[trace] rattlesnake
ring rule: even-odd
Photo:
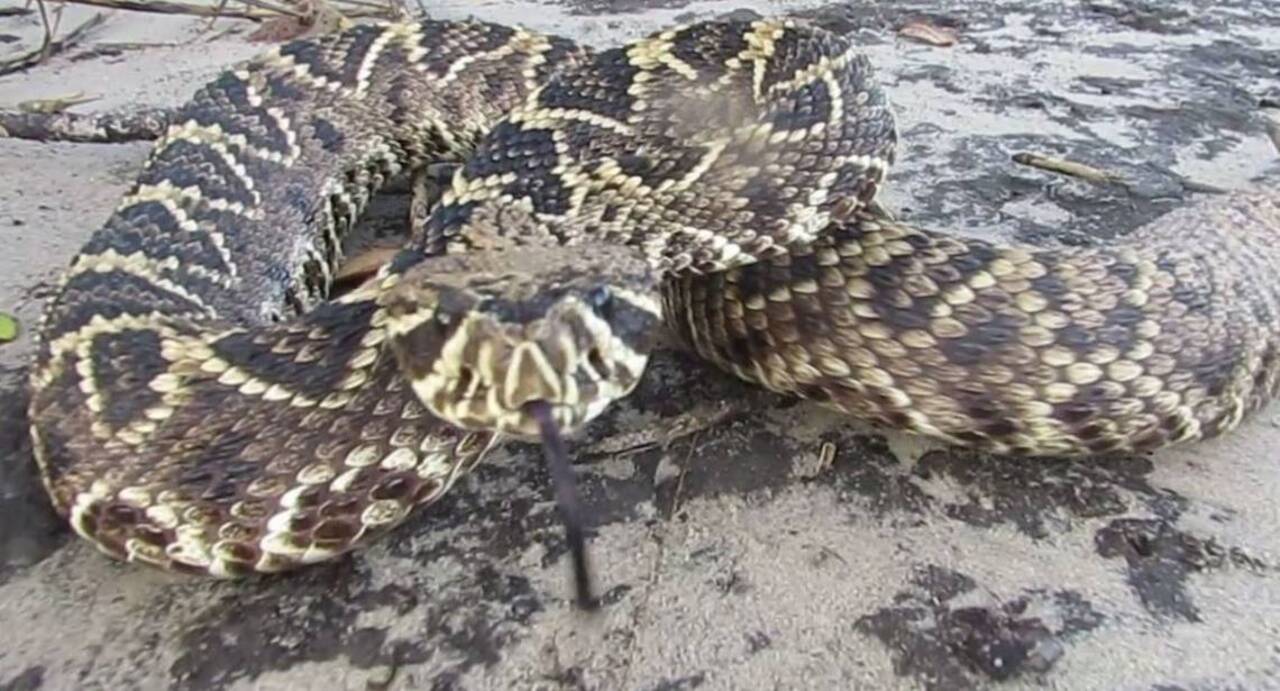
[[[1280,217],[1276,195],[1241,192],[1176,210],[1110,247],[1056,249],[1009,247],[907,227],[874,202],[897,141],[891,109],[868,64],[849,40],[791,20],[697,22],[594,54],[560,38],[475,21],[360,25],[337,35],[290,43],[223,75],[197,93],[156,145],[135,187],[75,260],[46,312],[32,381],[31,429],[42,474],[54,504],[80,534],[115,556],[169,568],[222,575],[280,570],[333,557],[386,531],[447,490],[501,435],[536,436],[552,422],[576,430],[636,386],[661,320],[696,352],[743,378],[889,426],[995,452],[1068,455],[1147,449],[1222,433],[1275,393]],[[413,243],[365,286],[325,302],[346,230],[385,179],[439,159],[462,164]]]

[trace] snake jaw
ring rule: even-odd
[[[627,251],[594,252],[604,264],[585,264],[564,249],[525,249],[520,252],[527,274],[488,276],[482,271],[486,259],[445,257],[449,262],[430,260],[429,267],[408,273],[387,303],[389,343],[415,394],[434,415],[463,429],[494,431],[526,439],[539,438],[542,424],[530,414],[530,404],[539,404],[541,416],[549,418],[566,434],[574,433],[636,387],[647,364],[662,314],[655,283],[644,264]]]

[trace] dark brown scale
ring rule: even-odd
[[[369,491],[369,496],[373,499],[377,500],[394,499],[408,502],[414,494],[419,481],[415,474],[405,472],[385,477],[378,481],[376,485]]]
[[[204,200],[219,200],[251,206],[254,198],[253,191],[220,153],[202,144],[184,140],[177,140],[168,144],[156,158],[152,167],[144,171],[138,178],[138,185],[154,185],[166,182],[181,188],[197,188]]]
[[[412,498],[412,504],[419,505],[434,497],[440,491],[442,483],[438,480],[434,479],[428,479],[419,484]]]
[[[143,524],[137,526],[134,530],[134,537],[148,544],[159,547],[163,547],[172,539],[172,535],[167,531],[149,525]]]
[[[349,359],[360,352],[358,344],[371,328],[369,321],[375,306],[367,303],[354,305],[324,305],[318,308],[315,321],[319,323],[332,322],[322,333],[332,344],[316,351],[322,355],[319,359],[300,362],[297,356],[311,339],[306,334],[273,341],[260,333],[251,331],[232,333],[214,342],[211,347],[217,355],[255,377],[267,382],[286,382],[289,389],[308,397],[319,398],[334,390],[349,371]],[[335,312],[338,318],[327,318],[326,312]]]
[[[90,323],[95,315],[111,320],[123,316],[144,317],[152,313],[180,318],[201,316],[205,313],[204,307],[195,299],[159,287],[141,277],[117,271],[77,275],[65,284],[63,291],[75,291],[79,299],[73,304],[59,305],[49,311],[56,313],[56,321],[49,323],[44,333],[50,340],[77,331]]]
[[[189,267],[200,267],[217,275],[225,275],[232,271],[214,238],[204,233],[190,233],[179,226],[178,220],[158,200],[137,203],[118,211],[104,231],[97,232],[82,251],[87,254],[100,254],[112,249],[123,256],[142,252],[147,256],[162,260],[173,256],[182,262],[177,268],[165,268],[162,274],[168,277],[180,277],[184,285],[192,284],[199,287],[195,294],[203,297],[210,292],[209,280],[190,271]],[[222,234],[222,245],[234,255],[244,251],[247,238],[234,230],[237,220],[234,212],[217,209],[205,204],[189,204],[183,209],[190,219],[209,227],[227,229]]]
[[[289,520],[289,528],[290,532],[299,533],[304,533],[312,529],[317,522],[317,516],[315,512],[304,512],[302,513],[294,513]]]
[[[421,32],[416,47],[427,52],[418,63],[437,76],[444,76],[460,56],[488,53],[498,50],[510,42],[515,33],[513,29],[500,25],[476,23],[468,25],[459,23],[439,22],[423,22],[420,26]]]
[[[101,511],[101,515],[104,520],[118,526],[131,526],[140,522],[144,514],[136,507],[132,505],[120,502],[110,502]]]
[[[564,108],[570,110],[582,110],[601,114],[613,120],[625,121],[630,113],[635,98],[626,92],[639,69],[630,64],[623,51],[610,51],[593,62],[597,69],[575,74],[573,79],[561,78],[552,80],[539,92],[538,103],[546,109]]]
[[[816,81],[803,86],[784,101],[783,105],[774,109],[765,116],[764,120],[772,124],[777,131],[807,130],[814,125],[827,122],[832,116],[832,101],[828,85],[822,81]]]
[[[1029,250],[1034,261],[1049,269],[1042,277],[1028,280],[998,279],[994,286],[973,289],[974,299],[949,311],[964,328],[960,336],[938,338],[936,348],[906,349],[906,357],[916,361],[914,382],[936,376],[936,388],[970,419],[936,431],[947,440],[1003,453],[1070,455],[1159,448],[1174,439],[1189,440],[1187,414],[1199,417],[1198,439],[1224,433],[1232,422],[1230,397],[1241,396],[1244,410],[1253,410],[1273,394],[1278,375],[1275,356],[1261,358],[1259,371],[1244,373],[1252,348],[1271,354],[1280,342],[1275,325],[1254,323],[1255,310],[1236,307],[1248,303],[1280,304],[1280,288],[1272,279],[1280,267],[1280,252],[1242,260],[1242,245],[1276,247],[1280,234],[1280,204],[1264,194],[1240,194],[1209,200],[1172,214],[1134,232],[1133,252],[1152,258],[1163,271],[1184,276],[1187,268],[1211,263],[1215,270],[1192,281],[1179,280],[1166,303],[1149,299],[1145,307],[1129,306],[1121,293],[1130,289],[1138,275],[1130,262],[1117,260],[1120,249]],[[1165,377],[1165,390],[1178,391],[1193,383],[1210,396],[1206,403],[1162,419],[1158,429],[1143,421],[1154,403],[1141,401],[1127,383],[1108,380],[1107,365],[1100,366],[1101,381],[1075,386],[1072,400],[1052,405],[1041,429],[1007,412],[1026,402],[1001,383],[987,383],[981,372],[1010,372],[1014,383],[1029,384],[1046,396],[1049,384],[1068,382],[1067,369],[1047,366],[1019,341],[1021,330],[1035,321],[1019,309],[1015,293],[1033,289],[1050,309],[1069,315],[1069,323],[1052,328],[1053,345],[1077,354],[1076,362],[1098,345],[1111,345],[1123,356],[1144,342],[1140,327],[1153,319],[1160,325],[1160,335],[1149,344],[1178,357],[1177,371]],[[733,270],[714,283],[698,277],[679,277],[664,295],[671,313],[695,312],[696,316],[672,321],[680,337],[707,358],[754,382],[758,380],[756,364],[768,366],[767,348],[733,346],[716,336],[731,331],[725,305],[804,279],[787,277],[783,261],[771,261],[770,281],[761,281],[762,271],[751,266]],[[861,266],[852,252],[843,270],[864,275],[877,289],[870,301],[881,321],[899,333],[911,329],[928,331],[932,325],[913,310],[896,316],[885,296],[914,272],[929,276],[945,291],[949,285],[972,280],[1008,251],[995,245],[903,227],[908,242],[922,258],[937,250],[951,257],[946,263],[895,262],[881,272]],[[886,424],[894,417],[889,397],[843,385],[839,396],[828,396],[809,385],[795,393]],[[871,239],[889,220],[862,214],[828,228],[829,237],[791,250],[801,256]],[[827,319],[855,328],[865,320],[850,310],[861,298],[843,306],[827,300]],[[970,371],[959,379],[930,365],[939,349],[950,366]],[[1082,298],[1062,276],[1086,277],[1079,285],[1094,292]],[[717,288],[721,280],[745,288],[738,296]],[[771,323],[754,326],[750,334],[768,333],[778,326]],[[1226,227],[1221,219],[1241,215],[1249,220]],[[910,419],[899,419],[900,427],[916,431]]]
[[[579,59],[583,53],[566,40],[550,40],[546,58],[520,48],[498,59],[480,58],[459,73],[457,86],[438,90],[431,85],[462,57],[499,50],[516,36],[511,29],[486,24],[425,22],[420,28],[426,73],[415,71],[406,59],[409,47],[393,39],[379,56],[361,99],[350,98],[359,85],[358,70],[384,28],[361,26],[341,34],[282,46],[279,53],[306,67],[309,75],[343,84],[338,93],[319,89],[263,57],[246,65],[247,78],[228,72],[204,88],[174,118],[245,138],[250,147],[297,160],[272,161],[229,140],[225,148],[252,181],[260,201],[216,148],[179,136],[158,147],[138,183],[196,188],[201,199],[243,204],[246,213],[214,210],[206,201],[176,200],[200,230],[183,229],[159,202],[124,206],[92,239],[85,253],[144,254],[163,277],[193,294],[204,305],[128,272],[84,273],[68,281],[49,305],[44,341],[82,329],[91,319],[170,314],[180,338],[240,325],[251,331],[222,337],[212,347],[213,355],[263,387],[279,382],[287,391],[322,400],[345,377],[373,311],[369,302],[328,306],[306,314],[307,328],[264,326],[274,319],[309,308],[325,291],[323,266],[295,252],[302,237],[328,262],[339,254],[326,228],[345,231],[374,187],[383,183],[392,170],[386,162],[367,158],[375,146],[388,146],[404,165],[430,156],[461,158],[504,109],[524,99],[533,84],[524,77],[524,67],[539,78]],[[187,401],[154,422],[140,452],[131,445],[96,442],[71,356],[32,394],[31,417],[42,439],[37,452],[59,510],[65,513],[80,492],[111,467],[129,471],[112,475],[121,486],[164,488],[195,503],[177,510],[180,521],[204,528],[211,546],[234,503],[243,522],[237,541],[251,547],[262,524],[278,507],[278,496],[248,501],[244,494],[253,481],[273,472],[281,481],[274,491],[294,486],[297,471],[321,461],[340,473],[351,441],[366,426],[418,440],[434,436],[457,438],[428,415],[381,425],[363,421],[417,405],[408,389],[394,385],[401,375],[392,358],[383,357],[367,375],[378,396],[360,395],[338,409],[266,401],[217,382],[220,370],[200,370],[200,361],[188,364],[181,384]],[[93,352],[112,429],[141,422],[162,397],[146,383],[168,367],[148,326],[104,336]],[[104,546],[119,554],[131,535],[155,545],[160,531],[142,514],[126,516],[118,508]],[[356,516],[362,507],[327,498],[328,487],[312,487],[297,496],[302,508],[317,502]],[[189,270],[199,267],[214,275],[231,270],[213,239],[216,232],[239,276],[229,288]],[[439,128],[466,121],[473,130],[455,132],[460,149],[448,152]],[[355,203],[334,196],[330,219],[321,192],[327,184],[340,186]],[[321,335],[313,357],[297,361],[313,331]],[[453,461],[470,464],[478,450],[459,449]],[[280,108],[293,130],[289,133],[267,109]],[[362,492],[377,483],[377,472],[355,484]],[[88,513],[79,522],[96,530],[96,518]],[[269,561],[287,566],[292,560],[272,555]],[[207,303],[223,321],[214,321],[204,308]],[[245,552],[241,561],[257,563],[257,556]],[[43,348],[38,361],[48,363],[51,356]],[[160,266],[174,259],[177,269]],[[263,103],[251,103],[254,90]]]
[[[1054,334],[1075,360],[1101,340],[1139,344],[1134,314],[1114,311],[1136,276],[1107,249],[1032,251],[1035,261],[1065,278],[1057,285],[1013,276],[985,286],[997,258],[1021,264],[1025,256],[991,244],[915,231],[865,214],[828,226],[812,244],[785,248],[802,256],[846,251],[843,265],[823,270],[851,278],[868,274],[852,250],[904,236],[913,251],[892,270],[935,280],[941,289],[978,281],[975,309],[953,310],[964,334],[933,338],[935,296],[911,296],[911,282],[881,277],[870,305],[825,277],[815,297],[796,298],[816,282],[818,273],[778,256],[794,232],[791,202],[804,204],[829,167],[840,167],[831,194],[869,201],[883,172],[849,160],[864,155],[892,161],[895,138],[891,111],[864,58],[837,75],[849,117],[800,142],[779,147],[755,137],[728,140],[724,153],[684,189],[627,200],[615,181],[588,195],[574,220],[549,170],[560,164],[598,172],[600,162],[628,155],[627,168],[654,179],[693,170],[710,137],[761,118],[749,105],[754,70],[746,66],[714,89],[708,77],[741,51],[748,24],[705,25],[685,31],[671,52],[695,69],[691,82],[658,62],[660,81],[638,89],[651,109],[632,118],[634,71],[624,50],[607,51],[544,89],[542,101],[630,122],[631,134],[591,126],[555,126],[575,139],[565,156],[548,147],[549,132],[511,127],[486,142],[481,137],[550,74],[584,57],[571,43],[551,39],[545,57],[522,48],[539,40],[491,25],[424,22],[415,36],[388,42],[364,85],[356,72],[384,28],[365,27],[280,48],[281,56],[347,88],[321,90],[265,57],[201,90],[177,118],[246,137],[251,147],[282,154],[282,162],[226,145],[262,197],[245,215],[217,214],[190,203],[201,233],[225,238],[239,279],[226,288],[181,268],[212,265],[210,249],[156,209],[123,208],[99,233],[102,246],[135,247],[152,260],[175,258],[180,269],[156,269],[213,308],[213,316],[154,285],[134,286],[118,273],[88,274],[68,282],[52,302],[45,335],[74,333],[95,314],[109,318],[157,311],[172,315],[179,337],[170,354],[187,353],[179,405],[158,412],[141,446],[97,438],[71,354],[38,375],[29,414],[39,433],[38,455],[58,509],[65,514],[92,481],[111,477],[110,497],[127,488],[175,490],[193,503],[170,507],[211,546],[229,519],[260,532],[285,495],[273,493],[245,512],[249,487],[292,488],[319,463],[346,484],[340,495],[327,482],[287,493],[306,533],[287,537],[293,548],[350,549],[370,495],[415,503],[438,495],[438,483],[380,468],[389,444],[372,442],[377,457],[351,478],[347,458],[371,419],[396,416],[379,430],[451,449],[449,473],[469,470],[492,438],[444,428],[414,399],[394,358],[377,357],[358,393],[334,392],[374,308],[367,299],[312,309],[326,292],[325,269],[368,197],[398,167],[376,159],[389,154],[403,167],[487,153],[457,178],[458,188],[486,169],[516,175],[509,189],[535,203],[560,239],[652,242],[653,258],[661,267],[696,268],[713,275],[672,275],[665,305],[673,327],[700,352],[748,379],[819,332],[841,347],[862,346],[865,308],[880,316],[873,335],[917,344],[877,355],[874,386],[852,377],[809,382],[803,393],[869,419],[910,427],[898,379],[883,383],[888,371],[930,381],[947,409],[972,411],[937,423],[940,437],[998,451],[1071,454],[1150,445],[1152,438],[1182,437],[1193,414],[1204,435],[1224,430],[1237,395],[1252,410],[1265,392],[1229,385],[1201,406],[1179,408],[1159,434],[1119,418],[1121,401],[1135,395],[1117,381],[1067,385],[1068,370],[1030,357],[1018,338],[1028,320],[1014,299],[1031,289],[1072,322]],[[1273,198],[1226,196],[1156,222],[1171,240],[1136,250],[1168,274],[1164,296],[1139,309],[1158,323],[1169,351],[1181,354],[1166,389],[1196,391],[1197,368],[1216,357],[1223,362],[1200,373],[1241,383],[1248,373],[1227,366],[1275,340],[1273,323],[1258,323],[1245,303],[1275,304],[1279,213]],[[243,193],[203,144],[175,139],[155,152],[149,180],[191,180],[211,197]],[[798,27],[784,30],[764,71],[765,89],[851,49],[848,40]],[[501,215],[490,203],[446,201],[429,219],[419,247],[434,250]],[[119,555],[126,540],[158,529],[147,520],[109,522],[98,504],[79,517],[80,527]],[[830,109],[820,87],[800,84],[776,104],[777,123],[798,127]],[[730,254],[703,245],[697,234],[672,234],[673,224],[721,235],[741,263],[764,259],[763,265],[719,273]],[[939,356],[945,340],[1002,346],[966,366]],[[1052,387],[1069,402],[1052,406],[1044,421],[1027,414]],[[793,296],[752,311],[740,302],[776,293]],[[292,566],[292,558],[264,552],[253,563]],[[290,365],[314,340],[318,355],[304,368]],[[767,385],[801,380],[795,372],[765,373]],[[401,274],[421,258],[409,250],[390,269]],[[327,404],[289,397],[303,391],[334,396]],[[288,395],[268,401],[264,390],[278,381]],[[1223,351],[1212,345],[1246,339],[1248,347]],[[447,86],[438,79],[472,57]],[[232,326],[250,330],[240,341],[224,333]],[[37,362],[53,363],[47,337]],[[1255,248],[1245,263],[1237,235]],[[266,110],[284,111],[290,132]],[[824,332],[813,318],[825,312],[831,324]],[[419,48],[422,71],[407,63]],[[832,208],[848,214],[848,202],[832,200]],[[305,312],[293,325],[272,323]]]
[[[261,554],[259,550],[252,545],[243,543],[233,543],[224,547],[220,556],[230,564],[227,565],[234,569],[239,568],[238,575],[245,575],[252,571],[252,565],[256,564]]]
[[[330,518],[358,514],[364,505],[360,497],[352,495],[341,495],[332,497],[318,508],[318,514],[324,518]]]
[[[222,540],[242,542],[252,540],[257,536],[257,527],[241,521],[234,521],[225,523],[219,528],[219,539]],[[266,517],[265,510],[260,517],[261,519]],[[250,515],[243,518],[249,519]]]
[[[345,520],[334,518],[327,518],[315,526],[311,533],[312,538],[320,545],[342,545],[351,540],[358,532],[358,523],[352,519]]]
[[[102,334],[93,339],[89,359],[92,369],[94,389],[102,399],[103,409],[101,419],[114,431],[122,429],[132,421],[143,416],[146,409],[161,402],[161,395],[148,387],[149,381],[167,370],[167,363],[160,354],[161,345],[159,336],[152,331],[130,330],[115,334]]]

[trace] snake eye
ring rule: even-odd
[[[597,312],[603,314],[608,312],[612,306],[613,296],[609,288],[605,286],[599,286],[589,291],[586,296],[587,303]]]

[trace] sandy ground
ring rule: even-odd
[[[649,689],[843,687],[955,689],[988,685],[1097,689],[1258,688],[1280,685],[1280,463],[1280,411],[1273,407],[1226,439],[1155,455],[1068,462],[995,459],[868,433],[814,408],[763,394],[674,353],[658,358],[640,392],[603,418],[574,449],[597,528],[592,545],[608,607],[590,619],[571,610],[562,538],[536,448],[502,448],[451,495],[369,550],[289,577],[228,584],[193,581],[110,562],[71,536],[53,517],[32,472],[20,383],[29,344],[25,338],[0,352],[0,688],[493,688],[515,686]],[[804,12],[863,41],[897,105],[904,142],[886,199],[905,217],[938,228],[1042,244],[1102,242],[1191,199],[1197,187],[1280,183],[1280,161],[1265,128],[1280,104],[1280,7],[1268,0],[1137,2],[909,1],[820,7],[812,3],[561,0],[545,3],[505,1],[427,6],[433,17],[513,21],[605,46],[672,22],[729,12]],[[59,270],[116,203],[145,155],[147,145],[70,145],[0,139],[0,307],[31,325]],[[262,48],[244,40],[248,24],[117,13],[83,46],[26,73],[0,78],[0,106],[80,91],[99,97],[81,112],[177,104],[217,70]],[[1020,150],[1060,155],[1121,173],[1130,184],[1100,187],[1018,166],[1009,157]],[[958,45],[937,48],[901,39],[895,30],[914,17],[957,30]],[[0,17],[0,58],[38,37],[31,17]]]

